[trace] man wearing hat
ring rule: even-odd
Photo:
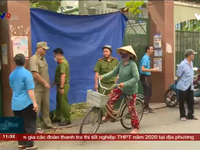
[[[98,76],[101,75],[105,74],[111,71],[117,66],[118,62],[119,62],[117,58],[111,56],[112,52],[112,47],[110,45],[107,45],[103,46],[102,50],[103,52],[103,56],[105,57],[100,58],[97,62],[94,69],[95,73],[95,85],[94,89],[100,93],[103,94],[107,95],[111,92],[109,91],[105,91],[104,93],[104,90],[99,86],[98,85]],[[109,88],[110,87],[117,82],[117,78],[115,77],[108,79],[103,79],[101,82],[102,86]],[[120,104],[119,103],[116,107],[116,109],[118,108]],[[112,121],[114,121],[113,119]]]
[[[96,92],[98,90],[99,93],[103,93],[105,91],[100,87],[98,85],[98,76],[101,75],[105,74],[111,71],[117,66],[118,62],[119,62],[117,58],[111,56],[112,52],[112,47],[110,45],[106,45],[102,48],[103,54],[104,57],[103,57],[98,60],[94,69],[95,73],[95,88]],[[103,85],[101,86],[107,87],[111,87],[114,83],[115,85],[116,79],[116,77],[112,77],[114,78],[106,79],[102,80],[101,84]],[[109,91],[107,91],[103,94],[107,95],[111,92]]]
[[[194,55],[196,54],[198,54],[191,49],[189,49],[185,51],[185,59],[180,63],[178,67],[177,72],[178,81],[176,87],[178,90],[179,106],[180,116],[180,120],[182,121],[186,121],[186,119],[191,119],[196,120],[198,119],[194,117],[194,89],[193,82],[194,74],[193,65]],[[188,108],[188,112],[186,116],[185,106],[184,108],[184,106],[185,100],[186,101]]]
[[[29,65],[29,70],[31,71],[34,78],[35,87],[34,91],[35,93],[38,106],[37,121],[38,134],[44,132],[39,128],[41,128],[40,117],[39,119],[40,109],[41,111],[41,119],[42,119],[44,123],[44,127],[49,129],[50,128],[54,128],[49,117],[49,91],[50,87],[49,82],[48,65],[46,60],[44,56],[45,56],[46,52],[49,48],[46,42],[38,42],[37,45],[37,49],[35,54],[30,58]]]

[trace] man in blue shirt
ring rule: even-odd
[[[177,74],[176,74],[179,79],[178,80],[176,87],[178,90],[179,106],[180,116],[180,120],[185,122],[187,116],[187,120],[188,119],[193,119],[197,120],[198,119],[194,117],[194,91],[193,93],[194,88],[193,83],[194,73],[193,66],[194,54],[198,54],[197,53],[190,49],[189,49],[185,51],[185,58],[179,65],[177,70]],[[186,117],[186,114],[184,104],[186,100],[188,108],[188,113]]]
[[[32,74],[27,70],[24,68],[26,60],[23,54],[17,54],[14,59],[16,66],[16,67],[9,77],[9,82],[13,92],[12,99],[11,109],[13,110],[15,118],[16,117],[21,117],[23,118],[24,126],[23,125],[24,130],[24,134],[34,134],[36,130],[36,119],[38,107],[35,97],[34,92],[34,83]],[[18,141],[19,149],[35,149],[34,142],[32,141]]]
[[[153,113],[153,111],[149,106],[150,101],[152,93],[152,87],[151,76],[151,72],[155,72],[159,69],[157,68],[151,68],[150,65],[151,67],[150,57],[153,53],[154,51],[153,46],[146,46],[146,53],[142,58],[140,62],[140,69],[139,67],[140,75],[140,79],[143,87],[144,99],[145,103],[144,112],[147,113]]]

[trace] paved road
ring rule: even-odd
[[[159,149],[166,150],[176,150],[180,149],[185,150],[198,150],[200,146],[200,142],[191,141],[183,142],[154,142],[134,141],[128,142],[111,142],[107,141],[103,142],[102,141],[98,142],[84,141],[86,142],[74,142],[53,141],[49,142],[36,142],[40,149],[48,149],[79,150],[98,150],[103,149],[116,150],[121,149],[131,150],[135,149],[140,150],[161,150]],[[200,133],[200,120],[189,120],[185,122],[179,121],[178,114],[178,109],[176,108],[173,109],[166,108],[160,109],[155,111],[155,114],[146,114],[143,119],[141,123],[141,128],[140,132],[143,133]],[[129,133],[130,131],[123,129],[119,122],[115,123],[109,123],[102,124],[98,133]],[[16,142],[5,142],[0,144],[0,149],[16,149],[17,147]],[[74,127],[68,129],[63,132],[67,133],[78,133],[78,127]],[[196,108],[195,113],[197,117],[200,117],[200,110]]]

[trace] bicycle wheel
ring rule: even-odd
[[[126,129],[132,129],[131,118],[130,113],[129,115],[127,104],[125,104],[122,108],[121,115],[122,119],[120,121],[122,126]],[[144,108],[144,104],[141,99],[137,98],[136,99],[136,109],[140,123],[142,119],[143,118]]]
[[[102,120],[103,115],[102,110],[101,108],[93,107],[92,107],[89,112],[88,112],[86,116],[83,120],[80,126],[79,133],[79,134],[86,133],[86,134],[89,133],[96,133],[99,128],[100,125]],[[93,131],[90,131],[91,130]]]

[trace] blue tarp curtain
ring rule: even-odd
[[[93,70],[96,63],[99,58],[102,57],[102,47],[107,44],[108,45],[112,45],[114,51],[112,56],[118,57],[115,51],[117,48],[122,46],[124,33],[125,31],[127,18],[119,12],[109,14],[99,15],[86,16],[72,15],[68,15],[60,14],[44,10],[38,9],[31,9],[31,28],[32,50],[32,54],[34,54],[36,50],[36,46],[37,42],[43,41],[47,41],[49,48],[51,49],[47,51],[46,58],[49,68],[49,72],[51,83],[54,79],[54,75],[57,64],[54,60],[53,50],[59,47],[63,49],[65,58],[68,60],[70,67],[70,88],[68,96],[69,102],[70,104],[80,102],[84,102],[86,99],[86,90],[94,88],[94,72]],[[56,86],[50,90],[50,111],[54,110],[56,106]]]

